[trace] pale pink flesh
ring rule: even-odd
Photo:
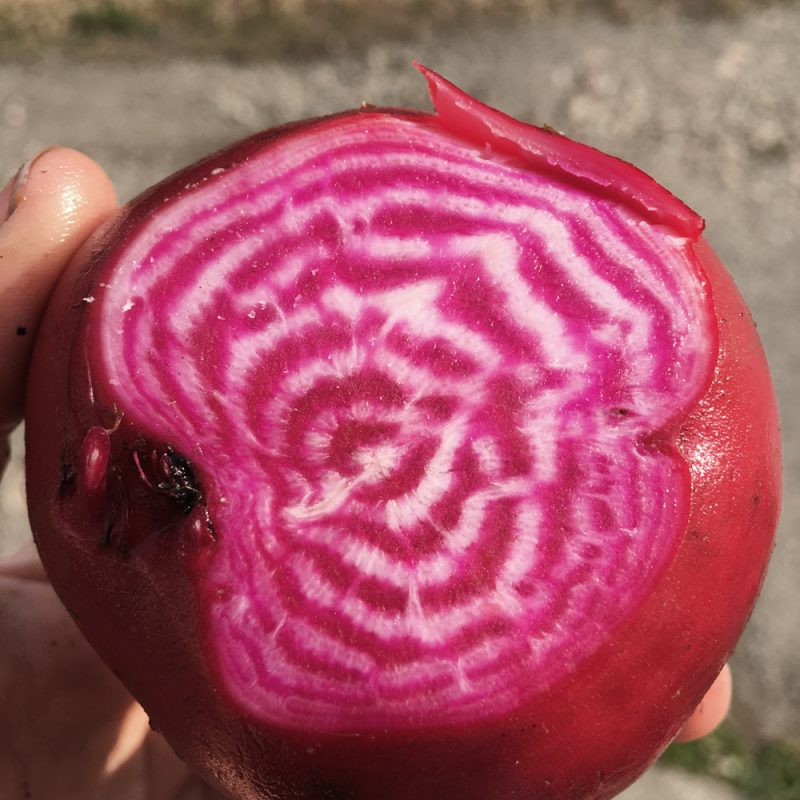
[[[347,732],[464,723],[508,713],[567,674],[636,609],[677,544],[687,515],[687,469],[670,445],[670,426],[701,395],[713,364],[707,291],[687,247],[701,225],[677,200],[670,212],[653,219],[643,198],[667,192],[618,161],[616,188],[582,186],[509,152],[479,144],[475,133],[496,123],[493,113],[447,84],[442,91],[474,116],[473,130],[465,137],[450,110],[442,119],[371,112],[340,117],[280,139],[261,155],[227,170],[215,169],[140,227],[96,285],[90,309],[102,363],[96,390],[139,427],[190,460],[203,497],[214,533],[213,555],[196,576],[213,671],[230,697],[252,717],[283,726]],[[87,487],[101,484],[96,468],[108,446],[93,434],[87,445]],[[557,137],[566,158],[573,143]]]

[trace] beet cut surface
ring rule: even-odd
[[[478,103],[426,70],[438,115],[371,108],[269,131],[179,173],[130,204],[59,285],[37,348],[28,418],[32,524],[49,574],[89,639],[128,685],[179,753],[211,779],[246,798],[608,797],[632,780],[670,739],[720,668],[752,606],[766,564],[779,503],[779,455],[774,397],[758,339],[736,290],[700,235],[702,220],[641,171],[550,131],[530,128]],[[62,383],[54,397],[37,390],[54,373]]]

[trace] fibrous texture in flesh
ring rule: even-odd
[[[183,501],[200,499],[205,513],[192,517],[208,552],[195,578],[211,666],[225,692],[251,717],[281,726],[343,732],[458,724],[508,713],[559,680],[599,647],[637,609],[678,543],[688,515],[688,472],[672,443],[675,424],[707,387],[715,356],[710,300],[688,244],[697,233],[691,213],[663,191],[675,214],[658,218],[635,184],[642,174],[609,158],[619,180],[599,185],[589,170],[578,175],[558,154],[558,134],[537,132],[556,149],[540,157],[495,131],[496,148],[474,145],[473,128],[510,122],[462,97],[432,77],[450,111],[437,116],[364,110],[289,132],[246,160],[213,169],[168,201],[116,250],[89,300],[100,360],[92,379],[99,394],[154,440],[167,443],[187,476]],[[84,482],[91,484],[97,447],[87,444]]]

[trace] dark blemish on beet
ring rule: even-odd
[[[61,472],[58,491],[59,497],[63,498],[75,494],[77,474],[74,466],[70,463],[61,461]]]
[[[18,326],[16,332],[17,336],[23,336],[27,334],[27,328],[24,326],[19,325],[21,326]]]
[[[105,528],[103,537],[101,542],[103,547],[108,547],[111,543],[112,534],[114,526],[114,521],[112,520],[107,523]]]
[[[177,501],[184,515],[188,515],[202,499],[202,494],[188,459],[178,453],[168,446],[165,453],[161,456],[160,465],[166,479],[157,484],[157,489],[171,497]]]
[[[176,501],[182,513],[187,517],[203,499],[203,493],[193,471],[190,461],[167,444],[163,452],[153,449],[148,452],[143,444],[132,451],[132,458],[140,478],[152,490],[169,497]]]

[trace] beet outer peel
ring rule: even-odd
[[[728,273],[702,237],[703,220],[642,171],[551,131],[526,125],[481,104],[423,67],[437,113],[370,107],[268,130],[181,171],[134,200],[79,254],[55,290],[37,342],[27,406],[28,493],[32,526],[48,575],[85,635],[142,704],[181,758],[233,797],[284,800],[600,800],[633,782],[672,739],[726,661],[755,602],[771,549],[779,506],[780,456],[775,396],[754,324]]]

